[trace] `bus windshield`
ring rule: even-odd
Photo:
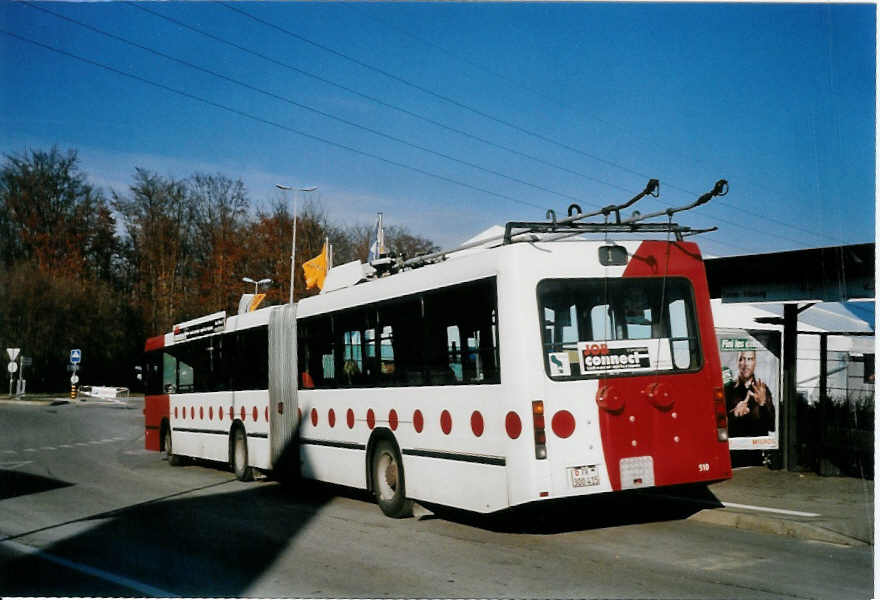
[[[632,375],[663,371],[695,371],[702,364],[692,287],[687,278],[667,278],[579,279],[550,279],[541,281],[537,286],[545,368],[548,375],[555,380],[603,377],[611,375]]]

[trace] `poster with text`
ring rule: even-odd
[[[719,345],[727,413],[730,448],[734,450],[760,450],[779,449],[779,426],[781,393],[780,389],[781,345],[781,332],[735,329],[718,329],[716,333]]]

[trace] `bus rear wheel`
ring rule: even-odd
[[[244,431],[241,427],[235,427],[233,434],[231,457],[232,466],[236,477],[241,481],[251,481],[253,478],[253,472],[252,468],[248,466],[248,455],[246,435]]]
[[[394,518],[400,518],[412,516],[412,500],[407,499],[405,495],[405,486],[402,462],[398,451],[394,444],[387,440],[383,439],[378,441],[372,454],[372,475],[373,491],[378,505],[385,515]]]

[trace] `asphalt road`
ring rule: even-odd
[[[648,496],[630,496],[545,504],[487,518],[437,507],[415,519],[387,519],[364,493],[309,483],[288,490],[270,479],[242,484],[220,465],[192,464],[173,469],[158,453],[144,451],[141,404],[135,400],[130,408],[92,405],[23,406],[0,403],[0,596],[415,597],[531,597],[870,598],[873,589],[871,547],[842,547],[715,526],[688,520],[691,508]]]

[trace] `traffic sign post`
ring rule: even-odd
[[[20,353],[21,349],[19,348],[6,348],[7,354],[9,358],[9,362],[7,368],[9,379],[9,396],[12,397],[13,393],[13,383],[15,378],[15,374],[18,370],[18,365],[16,361]]]
[[[82,357],[82,351],[79,349],[72,349],[70,352],[70,356],[69,360],[73,373],[71,377],[71,399],[76,399],[77,395],[77,384],[79,380],[77,373]]]

